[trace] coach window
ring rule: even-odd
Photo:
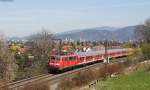
[[[67,61],[68,61],[68,57],[65,57],[64,60]]]
[[[75,60],[77,58],[73,56],[74,57],[69,57],[69,60]]]
[[[90,59],[93,59],[94,56],[90,56]]]
[[[87,56],[86,59],[90,60],[90,59],[94,58],[91,56]]]
[[[80,57],[80,60],[84,60],[85,57]]]
[[[51,60],[60,60],[60,57],[56,56],[51,56]]]

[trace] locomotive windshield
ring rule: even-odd
[[[51,56],[51,60],[60,60],[60,57],[58,56]]]

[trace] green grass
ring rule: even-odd
[[[96,90],[150,90],[150,72],[146,72],[142,71],[140,72],[136,72],[129,75],[121,75],[117,77],[108,79],[108,80],[101,83],[98,83],[97,87],[96,85]]]

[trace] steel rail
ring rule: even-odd
[[[9,82],[5,85],[1,85],[0,88],[0,89],[3,88],[8,87],[6,86],[11,86],[16,85],[22,83],[28,83],[28,81],[32,82],[32,80],[35,81],[33,80],[38,80],[52,76],[52,74],[43,74],[41,75],[36,76],[29,78],[25,79],[14,82]]]

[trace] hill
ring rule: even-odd
[[[55,35],[59,38],[64,39],[68,38],[69,39],[78,40],[82,39],[83,40],[107,40],[105,39],[109,40],[113,40],[122,41],[134,40],[136,39],[135,36],[135,29],[136,31],[139,26],[140,25],[138,25],[134,26],[129,26],[121,28],[107,27],[102,27],[92,28],[80,30],[74,30],[61,33]]]
[[[139,26],[143,26],[141,25],[137,25],[135,26],[129,26],[120,28],[112,27],[106,27],[108,26],[103,27],[89,28],[85,29],[73,30],[59,33],[55,34],[56,37],[62,39],[66,39],[81,40],[91,40],[89,41],[98,40],[107,40],[105,39],[109,40],[122,41],[137,40],[137,36],[135,39],[135,31],[137,31]],[[30,39],[28,38],[32,36],[27,36],[25,37],[11,37],[7,39],[10,40],[19,40],[28,39]]]

